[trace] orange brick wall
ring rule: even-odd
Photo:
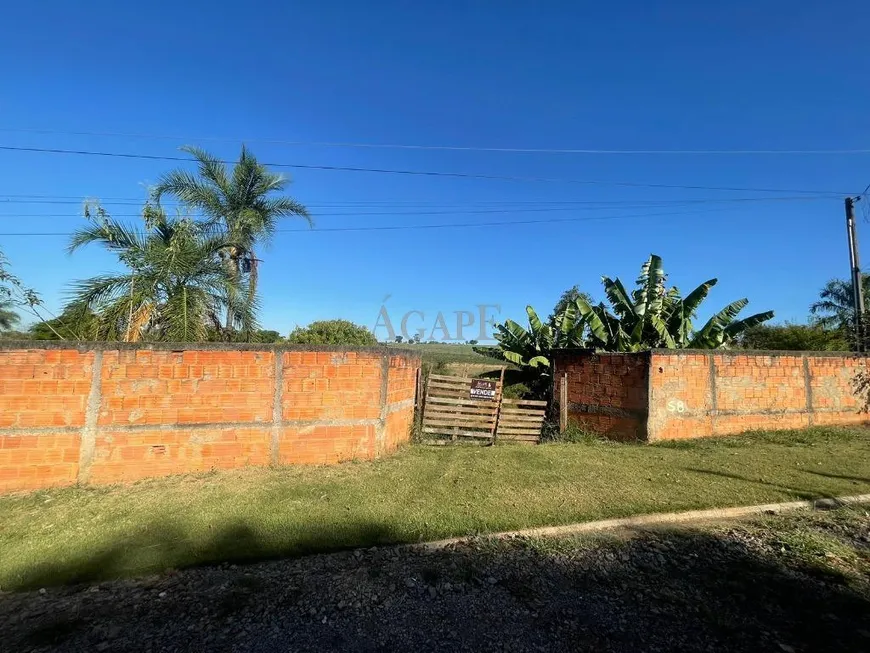
[[[416,354],[378,348],[310,348],[251,346],[228,349],[208,346],[174,349],[170,346],[83,345],[77,349],[62,345],[34,348],[32,343],[4,343],[0,353],[0,491],[22,490],[78,482],[111,483],[162,475],[253,465],[308,463],[321,464],[353,459],[372,459],[408,440],[414,409],[415,388],[419,359]]]
[[[414,418],[418,371],[419,366],[413,361],[404,356],[391,356],[389,362],[389,374],[386,388],[387,398],[387,407],[385,416],[386,424],[384,440],[380,445],[379,452],[386,452],[395,450],[401,443],[409,440]]]
[[[87,400],[92,383],[94,352],[71,350],[14,350],[0,350],[0,491],[8,489],[29,489],[50,485],[74,483],[79,471],[80,430],[84,427]]]
[[[856,371],[866,365],[866,358],[853,355],[816,352],[676,351],[660,350],[640,353],[610,354],[566,350],[554,353],[554,400],[559,401],[561,384],[567,379],[569,418],[592,430],[616,439],[632,438],[654,440],[727,435],[754,429],[788,429],[815,425],[863,423],[869,416],[858,412],[858,402],[852,390],[852,380]]]
[[[858,412],[858,404],[852,389],[852,379],[856,371],[867,363],[865,358],[846,354],[831,355],[820,352],[734,352],[653,352],[650,361],[650,401],[648,435],[650,440],[685,438],[732,434],[754,429],[786,429],[828,424],[848,424],[866,421],[868,417]]]
[[[567,381],[568,418],[581,427],[620,440],[642,439],[646,437],[648,372],[648,356],[643,354],[596,353],[589,351],[554,352],[554,399],[559,400],[562,384]]]

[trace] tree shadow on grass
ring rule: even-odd
[[[866,477],[846,475],[836,474],[825,472],[806,470],[802,470],[806,473],[827,478],[835,479],[848,480],[854,481],[858,483],[865,483],[870,484],[870,478]]]
[[[66,557],[61,560],[46,560],[26,566],[10,574],[4,589],[22,590],[90,582],[156,573],[169,569],[181,569],[209,564],[253,562],[320,552],[338,551],[355,546],[371,546],[396,541],[391,525],[365,522],[359,523],[348,522],[343,524],[309,524],[303,533],[264,537],[246,524],[240,523],[224,527],[210,537],[193,537],[176,523],[144,529],[137,535],[81,555]]]
[[[730,472],[726,472],[719,470],[713,470],[691,467],[684,467],[683,469],[690,472],[720,477],[772,488],[783,491],[805,500],[810,500],[823,498],[832,499],[835,497],[829,493],[823,492],[816,490],[800,488],[778,483],[748,477]]]
[[[102,583],[97,591],[83,586],[0,596],[0,638],[6,651],[43,650],[316,651],[451,651],[460,650],[557,651],[870,651],[870,607],[866,579],[857,585],[840,568],[789,555],[758,535],[724,531],[704,532],[685,528],[576,539],[481,541],[435,550],[380,548],[248,565],[203,566],[137,581]],[[161,543],[179,560],[204,560],[211,555],[240,560],[276,554],[252,529],[239,525],[216,534],[211,542],[190,548],[173,527],[132,543],[52,571],[66,578],[105,577],[108,570],[123,570],[131,546],[142,548]],[[371,538],[389,536],[382,525],[358,526]],[[27,580],[45,580],[50,567],[39,567]]]

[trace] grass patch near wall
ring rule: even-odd
[[[388,346],[401,348],[420,353],[424,363],[434,364],[439,363],[470,363],[499,365],[500,363],[489,357],[476,353],[473,345],[454,343],[427,343],[411,344],[406,343],[387,343]]]
[[[67,488],[0,497],[0,589],[7,590],[143,574],[201,564],[262,559],[388,543],[409,542],[646,513],[732,506],[870,492],[870,431],[863,429],[815,429],[653,445],[589,442],[584,444],[502,445],[491,447],[409,447],[383,460],[326,467],[291,467],[241,470],[143,481],[131,486]]]

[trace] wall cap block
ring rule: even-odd
[[[715,349],[652,349],[651,353],[660,356],[699,355],[740,356],[800,357],[843,358],[870,359],[870,353],[860,353],[844,351],[819,351],[785,350]]]
[[[82,353],[97,351],[169,351],[173,352],[194,351],[214,351],[289,352],[353,352],[403,356],[420,361],[422,353],[412,349],[380,345],[372,346],[316,345],[273,344],[208,342],[204,343],[157,343],[99,342],[73,341],[11,341],[0,341],[0,350],[76,350]]]

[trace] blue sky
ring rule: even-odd
[[[527,302],[546,314],[564,289],[576,284],[599,296],[601,274],[633,280],[642,261],[652,252],[662,255],[671,281],[686,290],[712,276],[721,280],[708,301],[712,309],[745,295],[752,301],[747,311],[776,310],[777,319],[801,320],[826,279],[849,275],[841,194],[860,192],[870,181],[870,154],[682,155],[567,154],[331,147],[309,143],[336,142],[503,148],[645,150],[838,150],[870,148],[867,25],[870,7],[861,2],[603,3],[438,2],[217,3],[213,2],[81,3],[49,0],[10,4],[0,25],[0,145],[175,156],[184,143],[198,144],[229,160],[238,154],[240,138],[265,162],[452,172],[574,181],[513,181],[289,169],[294,197],[312,207],[318,228],[576,219],[572,222],[393,231],[280,233],[262,256],[263,325],[284,332],[315,319],[342,317],[373,327],[384,296],[393,321],[412,308],[425,312],[427,329],[441,310],[453,328],[454,312],[499,303],[502,317],[521,319]],[[110,213],[135,220],[135,202],[171,162],[0,151],[0,213],[4,232],[69,232],[82,223],[79,204],[22,202],[23,194],[73,202],[85,197],[102,198]],[[113,269],[112,259],[95,249],[67,256],[64,237],[2,236],[0,242],[16,273],[42,293],[52,311],[60,308],[68,281]],[[834,191],[829,197],[793,201],[674,204],[686,200],[800,196],[792,192],[765,193],[620,186],[615,183]],[[70,131],[175,136],[163,138],[74,135]]]

